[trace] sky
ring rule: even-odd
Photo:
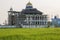
[[[54,15],[55,15],[59,17],[60,17],[60,0],[30,0],[31,4],[32,2],[33,7],[38,9],[40,11],[44,13],[42,14],[47,14],[50,21],[51,19]],[[28,0],[0,0],[0,24],[6,23],[5,22],[5,20],[8,20],[8,12],[10,9],[12,7],[14,11],[20,11],[26,7],[26,4],[30,1]]]

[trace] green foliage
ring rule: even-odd
[[[11,28],[13,29],[9,28],[11,29],[0,29],[0,40],[60,40],[60,28]]]
[[[51,23],[49,20],[47,25],[49,26],[47,27],[50,27]]]

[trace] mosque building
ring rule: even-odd
[[[60,18],[56,16],[54,16],[54,19],[53,17],[51,23],[53,27],[60,27]]]
[[[24,28],[34,28],[47,27],[47,21],[48,23],[47,15],[45,15],[40,11],[35,8],[34,9],[32,3],[28,2],[26,6],[26,8],[19,12],[18,11],[14,11],[11,7],[10,10],[9,12],[8,10],[8,25],[14,25]]]

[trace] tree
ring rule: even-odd
[[[47,25],[49,26],[47,27],[50,27],[51,22],[49,20]]]

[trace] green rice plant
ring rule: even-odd
[[[60,28],[9,28],[11,29],[7,28],[9,29],[5,28],[7,29],[0,29],[0,40],[60,40]]]

